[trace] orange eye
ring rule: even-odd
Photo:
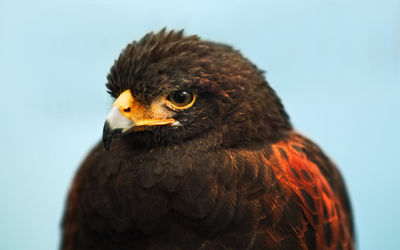
[[[181,109],[186,109],[192,106],[195,100],[195,96],[192,92],[185,90],[178,90],[180,91],[176,91],[169,94],[166,99],[171,103],[174,108]]]

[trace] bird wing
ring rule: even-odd
[[[261,235],[255,243],[261,247],[263,244],[279,246],[280,249],[298,249],[298,245],[303,249],[353,249],[353,225],[350,204],[342,178],[334,165],[314,143],[298,134],[293,134],[288,138],[272,145],[269,155],[265,160],[270,169],[270,179],[271,191],[266,193],[261,202],[264,213],[257,229]]]

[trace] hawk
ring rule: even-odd
[[[351,208],[344,182],[337,168],[316,144],[299,133],[293,128],[278,96],[268,83],[261,70],[230,46],[201,39],[197,36],[185,36],[182,31],[168,31],[164,29],[157,33],[150,33],[126,46],[111,68],[106,85],[110,94],[115,100],[104,124],[103,139],[89,154],[79,168],[69,192],[63,220],[61,250],[153,249],[354,249],[354,235]]]

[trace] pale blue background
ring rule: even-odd
[[[76,169],[87,152],[100,139],[103,122],[112,100],[105,92],[106,73],[122,48],[129,42],[143,36],[146,32],[164,27],[185,29],[188,34],[198,34],[203,38],[232,44],[260,67],[267,71],[267,78],[281,97],[297,128],[320,144],[339,166],[346,179],[354,207],[360,249],[400,249],[399,133],[400,119],[400,1],[333,0],[205,1],[81,1],[1,1],[0,6],[0,155],[0,249],[35,249],[39,250],[56,249],[60,240],[59,225],[67,190]]]

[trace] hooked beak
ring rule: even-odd
[[[120,134],[134,127],[136,125],[130,120],[122,115],[118,107],[114,106],[108,115],[103,128],[103,143],[106,150],[108,151],[110,148],[112,140],[118,136]]]
[[[111,110],[107,116],[103,129],[103,140],[104,146],[107,151],[109,150],[113,139],[119,135],[129,130],[141,131],[153,126],[172,124],[177,121],[172,118],[168,118],[169,114],[160,112],[160,106],[156,105],[152,105],[149,107],[142,105],[134,99],[130,90],[126,90],[116,99]]]

